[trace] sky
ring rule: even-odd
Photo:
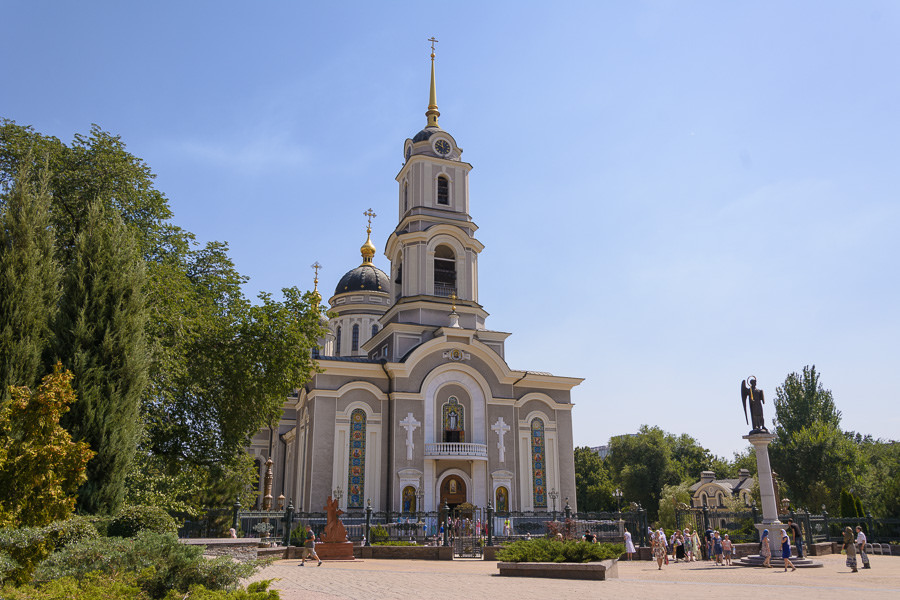
[[[842,428],[883,438],[900,439],[898,375],[900,175],[900,4],[891,1],[677,2],[79,2],[5,0],[0,52],[4,60],[0,115],[67,142],[95,124],[117,135],[150,166],[180,225],[203,241],[226,240],[250,296],[291,286],[312,287],[312,262],[321,262],[320,284],[327,299],[342,274],[358,265],[368,207],[376,212],[372,239],[381,251],[398,218],[396,175],[403,162],[403,142],[424,127],[429,78],[429,37],[437,37],[437,93],[441,126],[455,137],[470,164],[470,212],[485,248],[479,259],[479,301],[489,313],[488,329],[510,332],[505,354],[510,367],[586,378],[573,392],[575,444],[595,446],[647,424],[691,435],[720,457],[746,448],[739,386],[752,373],[767,396],[766,419],[772,421],[775,390],[788,374],[814,364],[842,412]],[[380,252],[375,264],[387,272],[390,263]]]

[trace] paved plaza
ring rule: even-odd
[[[280,560],[256,575],[254,579],[277,579],[273,587],[280,589],[284,600],[389,599],[408,599],[423,600],[455,598],[496,600],[614,598],[618,600],[654,597],[687,597],[696,598],[716,596],[730,600],[748,599],[757,600],[764,597],[829,599],[833,598],[900,599],[900,557],[871,556],[873,569],[854,574],[845,566],[843,556],[831,555],[817,558],[824,563],[824,568],[804,569],[786,573],[780,568],[715,567],[709,562],[671,564],[658,571],[655,563],[641,561],[619,562],[619,578],[602,582],[500,577],[495,562],[468,560],[440,561],[384,560],[359,560],[352,562],[327,562],[318,568],[312,560],[300,569],[298,560]]]

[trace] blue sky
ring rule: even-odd
[[[320,261],[326,297],[343,273],[358,264],[367,207],[375,209],[374,240],[380,250],[397,220],[397,183],[404,141],[424,126],[428,89],[428,37],[436,36],[439,123],[458,140],[471,164],[471,213],[486,248],[480,259],[480,298],[492,329],[510,332],[506,357],[512,367],[587,378],[574,392],[576,445],[597,445],[646,423],[689,434],[721,456],[743,448],[739,382],[755,373],[770,402],[787,374],[815,363],[843,414],[843,428],[896,439],[900,430],[897,386],[900,328],[898,269],[900,94],[900,5],[893,2],[510,2],[156,3],[7,1],[0,47],[5,64],[0,115],[67,141],[95,123],[117,135],[151,166],[181,225],[205,240],[226,240],[239,270],[250,277],[247,293],[311,286],[311,262]]]

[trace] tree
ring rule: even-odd
[[[50,199],[48,189],[48,172],[45,168],[36,182],[32,180],[29,163],[20,169],[8,195],[0,198],[0,409],[8,401],[10,385],[34,387],[45,372],[43,364],[44,355],[51,341],[51,324],[56,314],[60,292],[60,270],[54,255],[54,231],[50,224]]]
[[[671,446],[667,441],[665,432],[659,428],[642,425],[638,434],[613,437],[610,441],[610,449],[607,462],[613,482],[621,488],[626,498],[639,503],[646,509],[651,520],[657,519],[660,494],[665,485],[678,483],[679,479],[673,463]]]
[[[614,488],[603,460],[588,447],[577,447],[574,453],[576,496],[579,510],[585,512],[616,510],[618,504],[613,494]]]
[[[54,521],[65,519],[73,510],[78,488],[86,479],[86,465],[94,454],[85,442],[73,442],[68,432],[59,425],[60,418],[77,400],[71,385],[72,374],[57,363],[53,373],[46,376],[35,392],[24,386],[11,388],[11,400],[0,412],[0,526],[42,526]]]
[[[806,366],[800,374],[792,373],[787,376],[783,385],[776,389],[775,407],[776,415],[774,420],[776,439],[770,447],[770,455],[773,468],[784,478],[794,504],[817,508],[823,504],[833,511],[837,510],[841,488],[854,484],[859,460],[858,449],[852,440],[840,430],[840,413],[836,408],[831,392],[822,386],[815,366]]]
[[[691,493],[690,489],[691,484],[687,482],[682,482],[675,485],[667,485],[663,487],[660,496],[658,514],[660,525],[665,528],[672,528],[676,527],[676,510],[681,506],[691,506]]]
[[[839,428],[841,413],[836,408],[831,391],[824,388],[819,380],[819,376],[814,365],[803,367],[802,374],[792,373],[787,376],[783,385],[776,388],[776,396],[774,402],[776,414],[774,419],[775,433],[779,438],[787,438],[792,434],[816,423],[828,424]]]
[[[57,357],[73,371],[76,391],[81,401],[64,417],[64,424],[76,440],[88,442],[97,454],[88,465],[88,479],[80,491],[78,503],[80,509],[90,513],[112,513],[120,507],[124,492],[124,483],[140,434],[140,400],[146,386],[149,363],[146,338],[148,316],[144,296],[145,269],[132,234],[116,215],[109,216],[97,202],[89,207],[87,219],[76,238],[68,271],[66,275],[60,313],[56,324],[55,351]]]

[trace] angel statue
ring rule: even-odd
[[[749,398],[750,410],[750,417],[753,429],[749,433],[769,433],[765,425],[763,413],[764,395],[762,390],[756,388],[757,382],[756,377],[752,375],[749,378],[741,383],[741,394],[745,415],[745,422],[747,419],[747,402]]]

